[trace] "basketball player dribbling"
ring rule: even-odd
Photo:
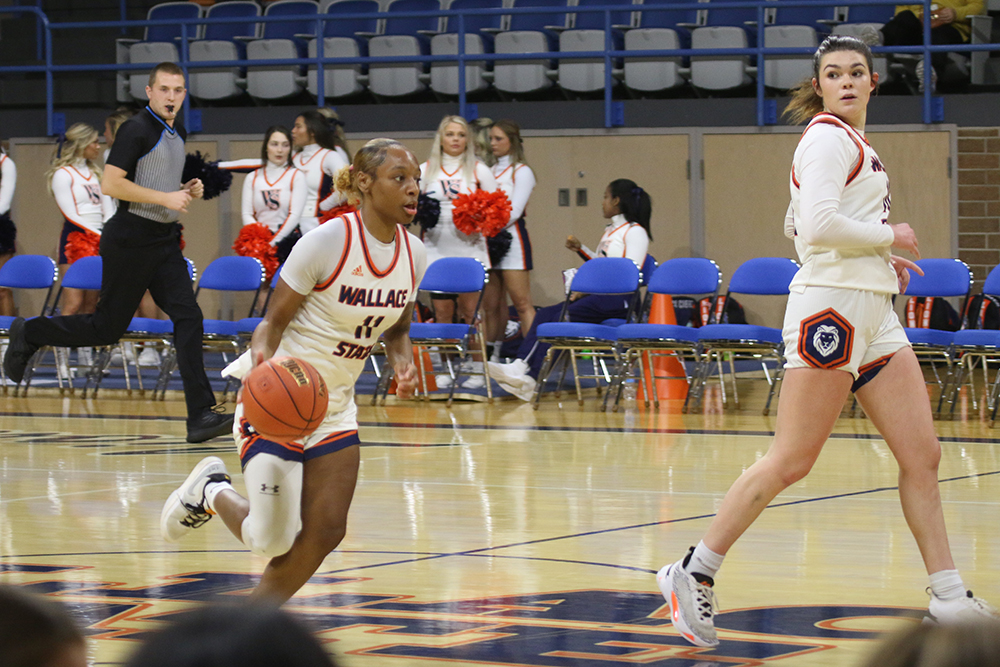
[[[869,46],[852,37],[830,36],[813,55],[813,78],[798,86],[786,113],[799,122],[811,118],[794,154],[790,181],[791,200],[784,233],[793,238],[802,266],[791,283],[783,330],[786,361],[774,439],[767,454],[747,469],[731,487],[702,541],[680,560],[659,570],[657,584],[670,606],[673,624],[688,641],[699,646],[716,646],[714,579],[727,552],[777,494],[810,472],[851,391],[883,437],[899,465],[899,492],[905,518],[915,539],[930,578],[929,621],[951,623],[996,615],[996,610],[967,590],[952,559],[944,520],[937,476],[940,453],[922,371],[892,306],[892,295],[905,291],[909,278],[907,269],[921,272],[913,262],[890,254],[890,246],[920,256],[916,236],[908,224],[887,225],[890,203],[888,180],[884,167],[864,136],[867,104],[878,80]]]
[[[338,172],[336,188],[360,203],[359,211],[333,219],[309,234],[309,243],[297,243],[283,267],[267,313],[253,335],[250,349],[222,373],[242,378],[253,367],[274,356],[293,356],[309,362],[320,372],[330,392],[327,417],[311,436],[288,443],[272,442],[258,435],[243,417],[242,405],[236,406],[234,432],[247,490],[246,499],[235,491],[221,459],[205,457],[166,502],[161,515],[161,532],[166,541],[176,541],[218,514],[230,531],[256,554],[271,558],[251,599],[281,605],[302,587],[343,538],[360,462],[354,387],[371,349],[382,335],[388,360],[394,369],[398,398],[411,398],[417,385],[408,330],[418,287],[427,265],[423,243],[404,229],[416,213],[420,171],[415,157],[401,143],[388,139],[372,139],[356,154],[352,165]]]

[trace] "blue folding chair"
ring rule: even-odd
[[[728,359],[735,406],[740,406],[736,385],[736,362],[741,359],[749,359],[760,364],[770,391],[762,414],[767,415],[777,386],[783,374],[783,341],[781,329],[749,324],[710,323],[698,329],[700,360],[683,409],[685,413],[692,398],[699,404],[713,363],[717,366],[722,390],[723,405],[727,404],[723,361]],[[789,285],[799,267],[792,259],[779,257],[764,257],[749,260],[736,269],[731,279],[723,304],[722,312],[726,312],[726,303],[732,294],[788,296]],[[771,377],[767,364],[769,360],[775,363],[775,378]]]
[[[613,359],[615,368],[619,367],[616,327],[599,324],[566,321],[573,293],[612,295],[623,295],[629,302],[626,320],[630,319],[639,302],[640,269],[631,259],[620,257],[599,257],[587,261],[578,269],[572,280],[571,291],[564,300],[560,321],[540,324],[537,329],[538,342],[550,345],[538,377],[533,402],[537,410],[543,386],[549,374],[561,364],[562,368],[556,388],[556,396],[560,395],[560,388],[569,364],[573,366],[574,380],[578,403],[583,406],[583,400],[580,381],[581,377],[596,379],[599,395],[601,390],[599,381],[603,378],[610,386],[612,379],[604,360],[609,357]],[[590,354],[594,364],[594,374],[581,376],[576,354],[585,350]]]
[[[963,322],[964,328],[954,333],[952,344],[952,353],[957,363],[957,373],[948,398],[950,405],[950,415],[954,414],[958,394],[968,374],[974,409],[976,407],[975,398],[976,394],[974,376],[976,364],[981,364],[986,395],[986,406],[990,413],[990,428],[994,425],[998,404],[997,397],[1000,392],[1000,366],[997,371],[991,387],[989,376],[989,361],[1000,361],[1000,330],[981,328],[983,324],[980,313],[969,313],[969,321]],[[1000,267],[994,267],[987,277],[982,290],[982,295],[993,297],[1000,296]]]
[[[58,276],[58,268],[52,258],[42,255],[14,255],[0,269],[0,287],[11,289],[46,290],[45,296],[38,314],[45,315],[48,311]],[[11,316],[0,316],[0,338],[9,339],[10,327],[16,318]],[[7,379],[0,363],[0,380],[3,384],[3,392],[7,393]]]
[[[685,358],[696,365],[699,358],[698,330],[687,326],[644,322],[620,325],[617,330],[618,355],[623,361],[616,376],[617,392],[613,410],[617,411],[626,378],[630,377],[634,366],[638,364],[639,376],[644,388],[645,406],[649,408],[649,398],[652,393],[655,408],[659,409],[659,399],[653,360],[654,356],[675,355],[683,362]],[[652,275],[647,286],[647,301],[651,295],[661,295],[666,298],[676,295],[711,295],[713,303],[721,282],[721,273],[714,261],[704,258],[676,258],[664,262]],[[648,368],[651,387],[647,389],[645,379]],[[690,392],[690,378],[686,376]],[[649,364],[644,366],[644,357]]]
[[[647,253],[645,260],[641,269],[640,280],[640,288],[646,288],[649,280],[657,268],[657,262],[652,254]],[[600,323],[609,326],[620,326],[627,323],[624,318],[608,318]],[[646,297],[639,310],[643,312],[648,308],[650,295],[647,290]],[[637,312],[633,314],[638,317],[641,313]]]
[[[479,310],[482,300],[482,293],[488,279],[486,268],[476,259],[460,257],[449,257],[436,260],[427,269],[418,290],[433,295],[445,295],[478,293],[479,297],[476,305],[473,323],[412,323],[410,327],[410,338],[415,349],[420,380],[420,390],[425,400],[429,400],[426,384],[426,373],[432,369],[425,368],[423,350],[435,347],[442,356],[451,379],[448,404],[452,404],[458,378],[450,357],[457,356],[462,359],[466,358],[478,339],[478,347],[483,359],[487,359],[484,337],[479,334]],[[489,375],[488,364],[484,363],[482,368],[486,383],[488,401],[492,403],[493,398]],[[393,370],[387,367],[381,381],[383,393],[387,391]]]
[[[928,309],[932,307],[929,299],[938,298],[959,297],[963,299],[960,311],[964,311],[965,301],[969,298],[973,279],[969,268],[962,260],[947,258],[918,259],[917,264],[924,272],[923,277],[911,271],[910,280],[906,294],[909,298],[920,297],[928,298],[923,307]],[[936,383],[941,391],[936,412],[939,415],[950,383],[954,377],[956,356],[953,347],[956,332],[929,328],[905,327],[905,332],[919,361],[929,361]],[[947,373],[942,381],[937,365],[937,361],[944,361]]]

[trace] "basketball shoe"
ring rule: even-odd
[[[231,483],[231,478],[228,474],[224,462],[217,457],[211,456],[203,459],[198,463],[180,487],[170,494],[161,511],[160,530],[162,537],[169,542],[176,542],[193,530],[200,527],[210,520],[214,513],[207,507],[205,499],[205,489],[209,482]]]
[[[523,359],[515,359],[514,361],[506,364],[488,362],[490,375],[505,391],[526,402],[530,402],[533,398],[537,383],[527,372],[531,369]]]
[[[945,625],[986,619],[997,620],[998,616],[998,610],[981,598],[974,597],[972,591],[966,591],[966,595],[944,601],[928,590],[930,597],[929,609],[925,622]]]
[[[656,576],[658,586],[665,599],[669,603],[672,623],[685,639],[696,646],[711,647],[719,644],[714,624],[713,617],[717,606],[713,589],[714,582],[712,578],[701,574],[691,574],[684,569],[690,560],[694,549],[692,546],[685,558],[661,569]]]

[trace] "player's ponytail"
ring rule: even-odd
[[[649,240],[653,240],[650,229],[651,211],[651,198],[645,190],[629,179],[618,179],[611,182],[608,187],[612,198],[617,198],[620,213],[630,222],[639,224],[646,232]]]
[[[389,149],[398,147],[408,151],[400,142],[387,138],[377,138],[369,141],[356,153],[352,164],[338,171],[334,180],[336,190],[346,195],[348,204],[359,206],[364,197],[358,185],[358,176],[362,173],[368,174],[374,181],[379,166],[385,161]]]

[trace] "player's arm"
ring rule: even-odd
[[[397,383],[396,394],[398,398],[405,399],[412,398],[415,392],[417,383],[417,374],[412,355],[412,345],[409,335],[410,324],[412,320],[415,302],[411,302],[407,306],[398,320],[382,335],[388,361],[394,369],[394,376]]]
[[[268,309],[262,321],[254,331],[251,341],[251,361],[254,366],[272,357],[280,342],[284,331],[308,295],[298,293],[289,286],[280,276],[271,298]]]
[[[102,192],[110,197],[125,201],[160,205],[173,210],[187,213],[187,204],[192,200],[192,194],[187,190],[179,189],[172,192],[163,192],[141,186],[127,179],[127,172],[119,167],[110,164],[105,166],[104,173],[101,183]]]

